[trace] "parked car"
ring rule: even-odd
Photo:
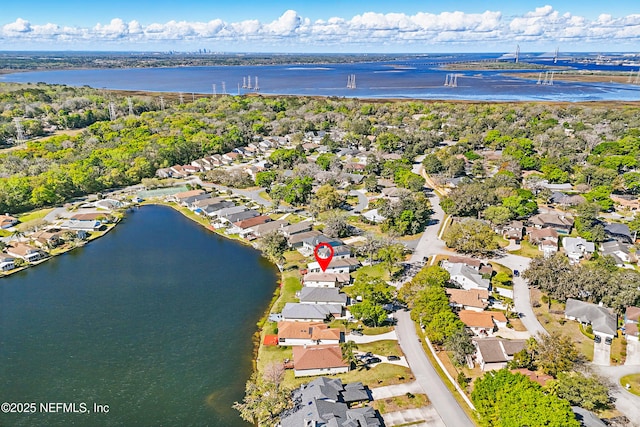
[[[596,334],[594,339],[595,343],[600,343],[601,341],[601,337],[597,335]]]
[[[368,357],[373,357],[373,353],[372,352],[368,352],[363,356]]]
[[[395,355],[391,355],[387,356],[387,358],[389,361],[396,361],[400,360],[400,357],[399,357]]]
[[[519,277],[520,273],[519,270],[514,270],[513,273],[514,277]]]
[[[612,338],[610,337],[606,337],[605,340],[605,344],[610,345],[612,344]]]
[[[368,364],[379,363],[383,361],[380,358],[376,357],[369,357],[371,358],[366,359],[366,363]]]

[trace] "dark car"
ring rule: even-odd
[[[597,335],[595,335],[595,339],[594,337],[595,343],[600,343],[601,341],[601,337]]]
[[[519,277],[520,273],[519,270],[514,270],[513,273],[514,277]]]
[[[366,360],[367,365],[368,364],[379,363],[383,361],[380,358],[376,357],[371,357]]]
[[[605,344],[610,345],[612,344],[612,338],[610,337],[606,337],[605,340]]]
[[[368,357],[373,357],[373,353],[372,352],[368,352],[363,356]]]
[[[391,355],[387,356],[387,358],[389,361],[399,361],[400,359],[401,358],[395,355]]]

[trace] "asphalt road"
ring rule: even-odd
[[[463,410],[439,376],[424,352],[423,348],[412,321],[409,312],[403,310],[396,312],[397,323],[396,328],[399,343],[417,381],[422,387],[446,427],[471,427],[475,426]]]

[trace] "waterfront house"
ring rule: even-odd
[[[340,292],[338,288],[308,287],[303,287],[299,292],[300,303],[307,304],[335,304],[343,306],[346,306],[348,299],[346,294]]]
[[[210,217],[215,217],[217,212],[221,211],[223,209],[232,207],[237,206],[233,202],[229,201],[222,201],[215,203],[216,202],[211,203],[203,204],[193,211],[200,214],[208,215],[206,216]]]
[[[289,246],[293,249],[297,249],[302,248],[305,240],[313,237],[320,236],[322,232],[315,230],[299,233],[292,235],[287,239]]]
[[[188,191],[181,192],[167,198],[170,201],[174,201],[179,204],[186,207],[199,200],[202,200],[210,198],[210,195],[201,189],[197,189]]]
[[[251,228],[257,225],[263,224],[271,221],[271,217],[264,215],[259,215],[250,218],[234,222],[232,227],[230,227],[229,232],[236,233],[240,234],[241,237],[244,237],[248,235],[252,232]]]
[[[233,214],[246,211],[248,209],[244,206],[237,206],[234,204],[235,205],[219,209],[217,210],[212,212],[210,216],[212,216],[218,218],[223,218],[231,214]]]
[[[64,221],[60,224],[60,228],[64,229],[68,229],[74,231],[82,231],[84,232],[99,231],[102,226],[101,222],[97,220],[71,218],[71,219]]]
[[[12,257],[8,256],[4,254],[0,254],[0,270],[3,271],[7,271],[11,270],[15,268],[15,259]]]
[[[358,269],[361,265],[357,258],[345,258],[337,259],[334,257],[329,264],[324,272],[327,273],[349,273]],[[308,272],[314,273],[318,273],[323,272],[318,262],[313,262],[308,264]]]
[[[303,322],[321,322],[326,320],[330,317],[338,318],[342,317],[343,310],[343,306],[336,304],[315,304],[293,303],[286,303],[281,314],[283,320]]]
[[[19,223],[18,219],[7,214],[3,214],[5,215],[0,215],[0,229],[6,229],[10,228],[14,226]]]
[[[580,237],[575,238],[573,237],[565,237],[562,241],[562,245],[571,263],[577,263],[581,258],[586,257],[590,257],[595,251],[595,244],[584,239]]]
[[[189,204],[189,209],[195,212],[196,211],[201,208],[219,203],[225,201],[225,199],[221,197],[217,197],[213,198],[211,197],[210,197],[202,199],[196,200]]]
[[[526,340],[508,340],[500,338],[477,338],[472,341],[476,347],[475,360],[480,366],[482,371],[499,370],[505,368],[509,361],[513,360],[515,354],[521,351],[526,347]]]
[[[328,344],[339,344],[341,341],[342,334],[339,328],[330,328],[327,324],[320,322],[308,322],[280,321],[278,324],[278,345],[283,346],[294,346]]]
[[[488,290],[482,289],[474,289],[468,290],[447,288],[445,290],[450,302],[449,305],[455,309],[469,310],[479,312],[481,312],[489,306],[489,297]]]
[[[285,226],[289,225],[288,221],[284,220],[277,220],[273,221],[251,227],[252,232],[256,237],[261,237],[268,233],[276,231],[280,231]]]
[[[349,273],[308,273],[303,276],[302,282],[304,287],[308,287],[339,288],[350,284],[351,279]]]
[[[302,221],[297,223],[291,224],[282,228],[281,231],[284,236],[288,238],[294,235],[304,233],[312,230],[313,221]]]
[[[5,251],[9,255],[16,258],[19,258],[29,263],[37,261],[45,257],[45,254],[40,250],[29,245],[22,243],[16,243],[6,247]]]
[[[330,375],[349,372],[349,364],[343,360],[341,348],[338,344],[330,344],[326,345],[306,346],[297,346],[293,347],[294,377],[322,375]]]
[[[603,336],[613,338],[617,335],[617,315],[610,309],[603,306],[590,303],[570,298],[566,300],[565,313],[565,318],[571,320],[575,320],[585,325],[591,325],[594,334]]]
[[[293,408],[282,413],[278,427],[319,427],[323,426],[350,427],[379,427],[383,425],[375,411],[370,406],[362,406],[360,402],[367,402],[371,400],[370,393],[360,382],[343,385],[342,380],[322,377],[301,386],[292,393],[291,400],[294,404]]]
[[[35,245],[41,248],[54,248],[62,243],[62,233],[58,231],[54,232],[50,231],[39,231],[34,233],[29,236]]]
[[[260,216],[259,212],[254,210],[245,208],[245,210],[240,212],[230,213],[219,217],[219,221],[223,223],[228,226],[232,226],[233,223]]]

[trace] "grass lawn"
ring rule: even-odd
[[[414,381],[415,379],[410,369],[402,366],[394,365],[385,363],[381,363],[372,368],[362,367],[354,369],[347,373],[330,376],[341,379],[343,383],[360,382],[371,388],[397,384]],[[284,385],[288,387],[298,387],[302,384],[312,381],[315,377],[305,377],[295,378],[293,370],[286,370],[284,380]]]
[[[42,209],[29,212],[18,216],[18,220],[19,219],[21,223],[26,223],[30,221],[41,219],[43,219],[46,215],[52,211],[53,211],[53,208],[48,208],[46,209]]]
[[[272,200],[269,194],[265,191],[260,191],[258,195],[268,201],[272,201]]]
[[[626,388],[628,383],[630,387],[628,391],[640,397],[640,374],[633,374],[631,375],[623,376],[620,380],[621,385]]]
[[[510,277],[514,277],[513,276],[512,270],[505,266],[501,264],[491,261],[491,265],[496,272],[497,273],[501,273],[501,272],[506,274]]]
[[[396,340],[385,340],[369,343],[357,344],[358,351],[366,352],[370,352],[385,357],[392,355],[402,356],[403,354]]]
[[[354,283],[356,282],[360,275],[365,274],[372,278],[381,278],[386,281],[390,279],[388,271],[384,267],[381,262],[370,266],[363,266],[351,274],[354,279]]]
[[[272,311],[274,313],[280,313],[284,307],[286,303],[291,302],[299,302],[295,295],[302,287],[297,273],[285,272],[283,274],[284,278],[284,282],[281,291],[281,295],[277,302],[274,305]]]
[[[539,248],[533,245],[524,239],[521,243],[521,249],[514,251],[510,251],[509,253],[516,255],[532,258],[539,256],[543,253],[537,249]]]
[[[390,412],[402,411],[403,410],[418,408],[429,405],[430,402],[425,394],[414,394],[408,393],[405,395],[397,396],[380,400],[376,400],[371,403],[371,406],[382,414]]]
[[[495,234],[493,238],[493,239],[499,246],[501,248],[507,247],[509,245],[509,241],[503,238],[502,236]]]

